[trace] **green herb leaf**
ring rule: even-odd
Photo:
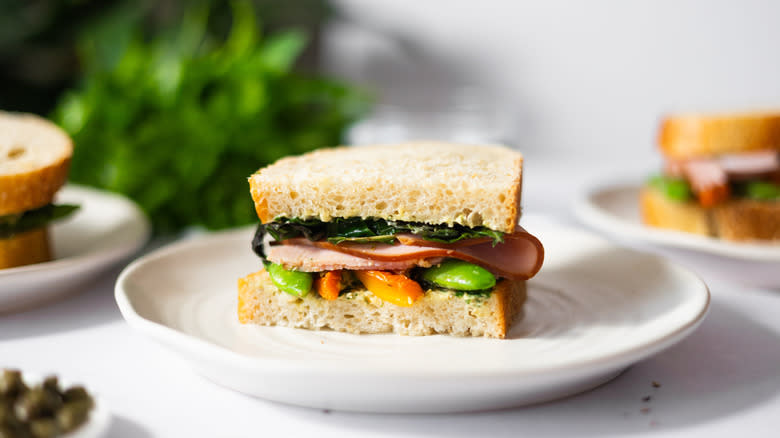
[[[780,184],[776,184],[770,181],[765,181],[756,180],[752,181],[746,181],[736,182],[731,185],[735,196],[762,201],[775,201],[780,200]]]
[[[73,157],[70,175],[72,181],[122,193],[135,200],[149,215],[157,232],[175,231],[192,224],[215,229],[250,223],[257,220],[246,182],[248,175],[286,155],[303,153],[318,147],[340,144],[346,128],[369,109],[368,94],[337,81],[301,76],[291,71],[307,41],[305,33],[292,31],[261,37],[251,1],[235,1],[231,29],[223,39],[208,31],[211,10],[201,2],[189,3],[179,27],[148,39],[139,20],[125,19],[84,35],[81,44],[81,61],[86,72],[79,89],[65,94],[52,117],[71,135],[78,146]]]
[[[30,210],[18,215],[12,215],[0,216],[0,238],[8,238],[21,233],[45,226],[51,222],[65,217],[69,215],[79,208],[79,206],[66,204],[58,205],[49,204],[40,208],[34,210]]]
[[[325,222],[315,219],[283,218],[276,218],[273,222],[258,226],[258,233],[268,233],[277,241],[298,237],[304,237],[309,240],[315,241],[325,239],[332,243],[337,244],[345,242],[360,243],[392,243],[396,241],[395,235],[401,233],[411,233],[417,235],[426,240],[444,243],[453,243],[465,239],[485,237],[491,238],[494,246],[503,242],[504,233],[483,227],[471,228],[456,224],[452,225],[433,225],[413,222],[393,221],[371,218],[335,218],[331,221]]]

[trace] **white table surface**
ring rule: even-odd
[[[541,405],[500,411],[450,415],[391,415],[357,414],[295,407],[256,399],[222,388],[194,374],[183,359],[134,331],[122,320],[112,295],[118,267],[96,279],[90,286],[72,297],[23,313],[0,316],[0,367],[15,367],[39,373],[51,372],[85,384],[104,399],[114,416],[108,435],[115,438],[293,436],[327,437],[408,436],[458,437],[477,436],[507,437],[526,436],[628,436],[691,437],[780,436],[780,291],[739,286],[719,279],[704,277],[713,294],[711,312],[695,333],[677,345],[634,366],[608,384],[577,396]],[[653,167],[646,163],[591,163],[528,157],[524,182],[524,211],[548,214],[565,223],[577,224],[568,206],[584,186],[609,174],[610,169],[621,169],[619,174],[640,177]]]

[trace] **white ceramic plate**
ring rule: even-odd
[[[780,287],[780,244],[737,243],[681,232],[650,227],[642,224],[640,219],[638,202],[640,183],[615,183],[600,186],[588,191],[579,199],[574,208],[575,214],[585,223],[601,231],[620,238],[657,245],[676,250],[665,254],[676,256],[682,256],[686,262],[698,271],[723,278],[757,286],[770,287]]]
[[[508,339],[460,338],[447,336],[407,337],[392,335],[355,335],[325,331],[316,332],[278,327],[241,326],[236,317],[236,279],[260,268],[259,259],[250,251],[251,229],[242,229],[177,243],[138,259],[123,271],[116,284],[116,298],[120,309],[129,324],[187,359],[195,371],[223,386],[266,399],[311,407],[374,412],[457,412],[507,407],[549,400],[580,392],[610,380],[626,367],[680,341],[697,327],[708,310],[709,290],[695,275],[658,257],[616,247],[593,235],[531,217],[523,221],[526,228],[540,237],[546,248],[546,260],[541,272],[530,283],[524,318],[512,328]]]
[[[98,438],[104,436],[110,426],[111,420],[111,414],[103,399],[88,388],[85,388],[93,398],[94,406],[90,411],[87,421],[76,429],[69,433],[62,436],[62,438]],[[27,372],[23,372],[23,379],[28,386],[31,386],[42,383],[44,376]],[[61,387],[66,388],[77,384],[64,379],[58,376]]]
[[[78,287],[102,271],[139,250],[148,239],[150,231],[149,222],[139,208],[131,201],[119,195],[76,185],[67,185],[57,195],[56,202],[77,204],[81,207],[71,216],[51,226],[50,235],[55,259],[48,262],[0,270],[0,313],[15,311],[44,303],[72,292]]]

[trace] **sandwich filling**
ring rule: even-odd
[[[19,234],[41,228],[54,221],[69,215],[79,208],[77,205],[60,205],[48,204],[42,207],[20,213],[0,216],[0,239],[4,239],[11,238]]]
[[[780,154],[774,149],[753,152],[737,154],[726,154],[715,157],[667,161],[664,174],[652,178],[649,184],[666,195],[670,199],[683,202],[694,200],[704,207],[712,207],[734,198],[745,198],[763,201],[780,201]]]
[[[361,285],[382,299],[398,305],[410,306],[428,290],[451,290],[461,294],[489,294],[498,279],[525,280],[535,275],[542,265],[544,250],[539,240],[519,226],[513,233],[504,233],[482,227],[473,228],[457,225],[453,226],[359,218],[337,218],[326,223],[315,219],[277,218],[271,222],[259,225],[253,241],[253,250],[261,257],[272,280],[279,289],[301,298],[314,289],[324,299],[335,299]]]

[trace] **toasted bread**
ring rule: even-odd
[[[707,211],[694,202],[681,202],[667,198],[663,193],[649,186],[644,186],[640,192],[640,210],[642,219],[644,223],[655,227],[671,229],[707,236],[712,234]]]
[[[668,159],[687,159],[748,152],[768,149],[780,151],[780,111],[725,114],[687,114],[669,115],[662,120],[658,134],[658,145]]]
[[[0,269],[9,268],[48,261],[51,257],[48,239],[48,233],[46,228],[39,228],[33,230],[17,234],[9,238],[0,238]]]
[[[61,188],[67,179],[73,148],[70,138],[57,126],[46,120],[34,115],[10,113],[0,111],[0,216],[17,215],[42,207],[52,202],[56,192]],[[14,267],[48,261],[51,257],[47,230],[45,226],[0,238],[0,269]]]
[[[0,112],[0,216],[19,213],[41,207],[51,202],[55,194],[66,181],[73,149],[71,139],[54,124],[34,115]]]
[[[268,167],[261,169],[249,178],[251,192],[259,218],[264,224],[278,217],[315,218],[326,222],[336,217],[375,217],[393,220],[474,227],[482,226],[495,230],[510,233],[515,230],[520,214],[522,167],[522,154],[503,147],[483,145],[462,145],[437,142],[414,142],[405,144],[323,149],[300,156],[285,158]]]
[[[656,227],[677,230],[700,235],[717,237],[732,241],[780,241],[780,201],[758,201],[747,199],[733,199],[712,208],[703,208],[695,202],[680,202],[669,199],[659,191],[647,186],[642,188],[640,196],[640,209],[643,222],[648,225]]]
[[[780,241],[780,201],[760,201],[745,199],[737,199],[716,207],[712,211],[712,220],[714,234],[724,239],[735,241]]]
[[[244,324],[273,325],[310,329],[328,329],[352,333],[378,333],[393,332],[404,335],[449,334],[459,336],[480,336],[496,338],[504,338],[513,319],[520,313],[526,297],[526,281],[500,280],[491,294],[472,296],[445,291],[430,290],[411,307],[400,307],[381,300],[368,290],[360,289],[344,293],[335,300],[325,300],[315,293],[310,293],[303,298],[296,298],[279,290],[273,283],[265,269],[238,280],[238,320]]]

